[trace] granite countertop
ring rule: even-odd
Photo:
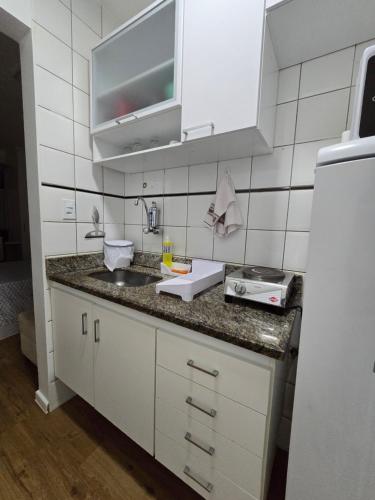
[[[140,287],[121,287],[90,277],[91,273],[106,270],[103,266],[102,254],[92,254],[94,255],[53,258],[45,260],[48,279],[87,293],[119,304],[242,347],[276,359],[283,359],[287,353],[293,326],[301,301],[301,284],[297,280],[298,285],[291,301],[292,308],[285,311],[271,311],[255,304],[242,304],[226,303],[224,299],[224,284],[219,284],[203,292],[191,302],[184,302],[178,297],[162,294],[158,295],[155,291],[155,283]],[[157,276],[163,279],[170,278],[161,275],[156,268],[161,256],[147,257],[141,253],[131,267],[132,270]]]

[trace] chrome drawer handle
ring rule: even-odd
[[[96,319],[94,322],[94,341],[97,343],[99,343],[100,339],[99,322],[99,319]]]
[[[215,409],[210,409],[204,408],[195,403],[191,397],[187,397],[186,399],[186,403],[191,406],[208,415],[213,418],[214,417],[216,416],[217,412]]]
[[[187,361],[187,365],[211,376],[216,377],[219,375],[219,371],[217,370],[208,370],[199,366],[195,364],[194,360],[191,359]]]
[[[214,455],[215,452],[215,448],[212,447],[199,442],[198,441],[193,439],[191,434],[190,432],[186,432],[185,436],[185,440],[186,440],[200,449],[206,453],[211,456]]]
[[[87,335],[87,313],[83,313],[82,316],[82,322],[81,327],[82,335]]]
[[[197,483],[207,491],[212,493],[213,488],[213,484],[207,481],[198,474],[194,472],[187,466],[185,466],[183,472],[191,479]]]

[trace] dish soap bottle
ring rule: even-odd
[[[162,258],[163,264],[169,267],[172,267],[172,257],[173,259],[172,248],[173,244],[169,237],[166,235],[163,241],[163,253]]]

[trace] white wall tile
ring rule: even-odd
[[[70,48],[47,31],[38,25],[34,23],[33,28],[34,56],[34,63],[39,65],[68,82],[72,82],[72,52]]]
[[[72,9],[73,13],[81,19],[86,24],[99,35],[101,35],[101,7],[99,3],[95,0],[72,0]]]
[[[82,157],[86,158],[90,160],[92,159],[92,143],[90,133],[90,129],[76,122],[74,124],[74,138],[75,154]]]
[[[45,109],[38,107],[37,110],[37,123],[38,129],[37,134],[37,138],[40,145],[46,146],[70,153],[73,153],[74,148],[73,145],[73,122],[67,118]]]
[[[124,199],[120,198],[110,197],[104,196],[104,224],[125,224],[124,213]]]
[[[333,138],[340,136],[345,129],[348,109],[350,88],[336,91],[300,100],[299,102],[296,139],[297,143]]]
[[[255,189],[273,187],[282,187],[289,186],[290,182],[293,153],[293,146],[276,147],[272,154],[259,156],[253,158],[251,181],[251,188]]]
[[[71,46],[71,12],[58,0],[32,0],[32,13],[33,19],[66,44]]]
[[[90,122],[89,96],[84,92],[76,88],[73,88],[73,94],[74,116],[74,120],[89,128]]]
[[[238,230],[224,238],[217,236],[214,237],[214,244],[213,259],[218,261],[238,263],[244,263],[245,252],[246,234],[246,230]]]
[[[239,208],[242,216],[243,228],[246,228],[247,221],[248,217],[249,201],[249,193],[237,193],[236,195]]]
[[[62,3],[70,9],[71,7],[71,0],[61,0]]]
[[[79,54],[73,51],[73,85],[85,92],[88,93],[90,88],[89,83],[89,64],[87,60]]]
[[[152,194],[158,195],[164,193],[164,170],[158,170],[156,171],[152,171],[144,172],[143,177],[143,194],[146,195],[154,195]]]
[[[116,223],[105,223],[104,225],[105,237],[106,240],[124,240],[125,228],[124,224]]]
[[[156,234],[151,233],[145,234],[144,232],[142,236],[143,238],[143,251],[146,252],[152,252],[161,253],[162,249],[162,233]]]
[[[91,161],[81,157],[75,155],[75,167],[76,187],[78,188],[102,192],[103,190],[103,171],[102,167],[97,165],[93,165]]]
[[[202,164],[191,166],[189,168],[189,191],[190,193],[206,191],[216,191],[217,173],[217,163],[211,163],[207,164]]]
[[[303,272],[306,271],[306,266],[308,249],[309,233],[307,232],[287,232],[286,235],[285,252],[283,265],[284,269],[295,271],[299,271]]]
[[[186,226],[187,222],[187,196],[180,196],[176,197],[164,197],[164,224],[168,226]]]
[[[39,150],[38,163],[41,182],[53,184],[70,187],[74,187],[74,156],[57,150],[42,146],[39,146]]]
[[[35,85],[36,101],[39,105],[64,116],[70,119],[73,119],[73,107],[72,88],[70,84],[46,70],[36,65],[35,72]]]
[[[349,108],[347,117],[346,128],[347,130],[351,129],[351,125],[353,116],[353,111],[355,102],[356,94],[357,87],[351,87],[350,91],[349,104]]]
[[[295,130],[297,111],[297,101],[294,101],[278,105],[276,113],[275,134],[274,145],[275,147],[280,146],[289,145],[294,143]]]
[[[303,98],[338,89],[350,86],[351,82],[352,71],[354,56],[354,47],[350,47],[306,62],[302,64],[300,92],[300,97]]]
[[[163,240],[168,236],[173,244],[173,255],[182,256],[183,258],[186,254],[186,227],[180,227],[164,226],[163,231]]]
[[[141,225],[125,225],[125,233],[124,238],[133,242],[134,242],[134,247],[136,251],[142,251],[142,234],[143,234]]]
[[[76,253],[76,224],[72,222],[63,223],[59,222],[43,222],[43,246],[45,255],[55,255],[72,254]]]
[[[206,228],[194,227],[187,227],[187,243],[186,254],[188,257],[192,257],[206,259],[212,259],[213,253],[213,234],[211,230]]]
[[[313,190],[311,189],[309,190],[303,190],[291,191],[290,196],[287,229],[295,231],[310,231],[311,213],[313,197]]]
[[[96,238],[86,239],[85,236],[87,233],[94,230],[94,227],[92,223],[77,223],[77,253],[83,253],[98,252],[103,250],[103,238]],[[99,224],[99,229],[103,231],[103,224]]]
[[[173,168],[165,170],[164,183],[165,184],[164,188],[164,192],[168,194],[175,193],[186,193],[188,190],[188,167],[181,167],[177,168]]]
[[[125,182],[125,175],[121,172],[107,168],[103,168],[104,186],[104,192],[107,194],[113,194],[123,196],[125,188],[124,186]]]
[[[144,208],[142,203],[139,203],[137,207],[134,204],[135,199],[126,199],[125,202],[125,222],[127,225],[132,224],[142,225]]]
[[[215,196],[211,195],[197,195],[193,196],[188,196],[188,215],[187,224],[188,226],[203,227],[207,227],[203,220],[205,217],[211,203],[215,200]]]
[[[312,142],[296,144],[294,152],[292,175],[292,179],[291,186],[306,185],[313,185],[315,178],[315,170],[318,150],[329,145],[339,142],[339,139],[332,139],[330,140],[314,141]]]
[[[288,207],[289,191],[276,191],[274,192],[268,192],[250,193],[250,200],[248,222],[248,229],[285,230],[286,226]]]
[[[92,214],[95,206],[98,210],[101,224],[103,221],[103,195],[81,192],[76,192],[76,199],[77,221],[80,222],[92,222]]]
[[[251,165],[251,157],[238,159],[219,162],[218,167],[218,179],[217,184],[218,186],[226,171],[228,171],[233,181],[235,189],[249,189],[250,185]]]
[[[299,91],[300,76],[301,64],[292,66],[279,71],[278,94],[277,104],[281,104],[287,102],[297,100]]]
[[[372,39],[372,40],[356,45],[355,50],[355,54],[353,71],[352,80],[352,85],[356,85],[357,84],[357,80],[360,62],[362,56],[365,49],[373,45],[375,45],[375,39]]]
[[[72,17],[72,40],[73,50],[77,52],[88,60],[92,59],[91,58],[91,49],[100,41],[100,37],[96,34],[84,23],[74,15]]]
[[[57,188],[54,188],[46,186],[41,186],[40,192],[41,200],[41,216],[43,221],[53,221],[60,222],[64,221],[64,215],[63,211],[64,205],[64,200],[71,200],[75,205],[75,193],[74,191]]]
[[[125,176],[125,195],[128,196],[138,196],[142,195],[143,187],[143,173],[131,173],[133,174],[126,173]]]
[[[285,231],[272,231],[248,230],[247,235],[245,263],[248,264],[272,267],[281,268],[282,264],[283,254],[285,235]]]

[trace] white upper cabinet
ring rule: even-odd
[[[92,61],[92,123],[94,162],[126,172],[181,166],[196,163],[225,160],[270,152],[273,146],[278,70],[266,20],[264,0],[165,0],[156,2],[109,36],[93,49]]]
[[[258,124],[258,108],[262,58],[264,15],[264,0],[203,0],[188,0],[185,4],[184,20],[183,71],[182,91],[183,95],[182,120],[182,140],[189,140],[209,135],[225,133],[254,126]]]
[[[180,104],[180,85],[178,52],[179,42],[178,20],[181,16],[178,7],[180,3],[178,0],[166,0],[157,2],[107,37],[92,50],[92,118],[91,129],[95,132],[131,121],[151,113],[155,113]]]

